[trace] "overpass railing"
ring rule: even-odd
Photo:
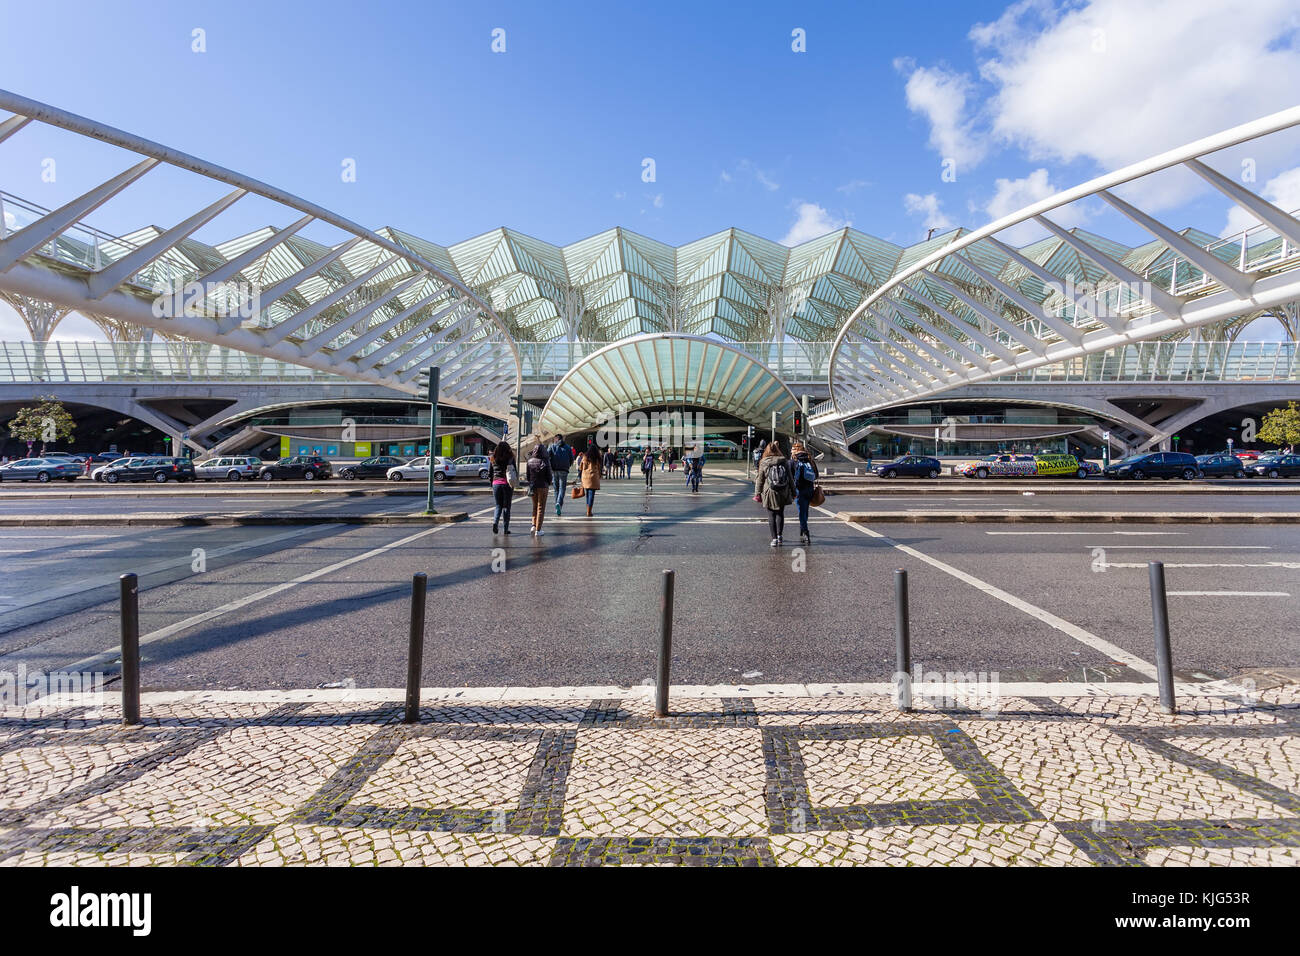
[[[43,344],[27,341],[0,343],[0,382],[143,382],[154,381],[347,382],[347,378],[220,346],[188,341],[154,341],[110,342],[54,340]],[[773,342],[728,343],[767,364],[787,382],[825,382],[830,343]],[[524,364],[524,382],[531,384],[555,384],[580,360],[612,343],[606,342],[518,342]]]

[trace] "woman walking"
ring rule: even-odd
[[[489,479],[492,485],[495,507],[492,530],[495,535],[504,516],[504,534],[509,535],[510,514],[514,490],[511,477],[517,476],[514,454],[508,442],[502,441],[494,449],[490,460]]]
[[[808,520],[810,505],[816,490],[816,482],[819,477],[819,470],[802,443],[797,442],[792,445],[792,467],[799,519],[801,544],[810,544],[810,534]]]
[[[538,444],[534,448],[526,465],[526,480],[533,500],[532,511],[532,535],[536,537],[543,535],[542,527],[548,494],[553,478],[552,471],[544,445]]]
[[[652,451],[646,448],[641,463],[641,469],[643,473],[646,490],[653,490],[653,479],[655,463],[655,459]]]
[[[771,441],[765,448],[759,463],[755,486],[755,500],[759,501],[768,512],[768,520],[771,537],[770,547],[777,547],[783,543],[784,509],[794,498],[792,477],[790,463],[783,453],[777,441]]]
[[[584,454],[580,468],[581,484],[585,492],[587,509],[586,514],[591,518],[595,494],[601,485],[601,466],[602,456],[596,445],[590,444]]]

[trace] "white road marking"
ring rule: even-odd
[[[1099,536],[1106,535],[1129,536],[1176,536],[1189,534],[1186,532],[1144,531],[1021,531],[985,531],[985,535],[1008,536]]]
[[[1277,568],[1300,569],[1300,562],[1265,562],[1261,563],[1165,563],[1165,568]],[[1109,568],[1145,568],[1149,565],[1145,562],[1137,563],[1122,563],[1106,562],[1105,566]]]
[[[100,587],[116,585],[121,577],[117,573],[80,579],[71,584],[47,590],[23,595],[12,599],[5,595],[0,595],[0,613],[6,613],[72,595],[84,593]],[[330,529],[344,527],[337,524],[304,526],[279,534],[228,546],[206,549],[206,558],[212,559],[302,535],[317,529]],[[140,579],[153,574],[191,565],[193,552],[177,557],[155,562],[138,567],[135,572]]]
[[[1213,591],[1167,591],[1167,596],[1225,596],[1248,597],[1291,597],[1290,593],[1286,592],[1266,591],[1240,591],[1217,590]]]
[[[141,636],[139,642],[141,646],[161,640],[188,629],[290,589],[300,584],[305,583],[379,555],[455,525],[448,523],[428,528],[385,545],[301,575],[293,579],[248,595]],[[68,671],[86,670],[118,660],[121,648],[112,648],[100,653],[68,665]],[[337,524],[315,527],[342,527]]]
[[[1155,666],[1120,647],[1068,621],[957,568],[894,540],[861,524],[850,522],[849,526],[860,532],[885,542],[895,549],[927,564],[970,585],[980,591],[1019,610],[1095,650],[1107,656],[1110,660],[1123,663],[1131,669],[1151,679],[1157,679]],[[823,508],[817,508],[825,514],[834,514]]]
[[[1147,545],[1112,545],[1108,544],[1104,546],[1109,550],[1148,550],[1157,549],[1161,551],[1174,550],[1272,550],[1272,546],[1188,546],[1157,544]],[[1085,551],[1091,546],[1085,545]]]

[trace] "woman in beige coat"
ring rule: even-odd
[[[601,486],[602,453],[594,443],[588,446],[582,458],[580,468],[581,484],[586,494],[586,513],[588,517],[592,517],[592,509],[596,492]]]

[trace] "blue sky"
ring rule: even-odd
[[[445,245],[505,224],[551,242],[568,243],[618,224],[675,245],[733,226],[790,243],[848,224],[904,245],[924,238],[927,228],[971,227],[1127,162],[1294,104],[1300,87],[1300,51],[1294,2],[1257,0],[1243,9],[1217,0],[1048,0],[885,3],[656,3],[43,2],[0,1],[0,86],[236,169],[373,227],[391,225]],[[49,206],[75,195],[94,158],[84,145],[25,131],[0,153],[0,188]],[[1217,233],[1227,226],[1225,203],[1175,185],[1151,202],[1176,209],[1173,218]],[[159,191],[127,208],[106,206],[96,225],[121,230],[180,219],[174,196]],[[1294,141],[1259,157],[1259,182],[1300,206]],[[1138,240],[1100,213],[1077,223],[1122,240]],[[60,182],[42,183],[40,160],[57,148]],[[227,234],[267,223],[224,219]],[[356,182],[342,182],[341,167],[355,159]],[[495,29],[504,30],[505,52],[492,51]],[[655,182],[642,181],[645,159],[654,160]],[[792,50],[795,30],[804,30],[806,52]],[[945,159],[954,163],[956,181],[942,179]],[[195,29],[201,30],[206,52],[193,51]]]

